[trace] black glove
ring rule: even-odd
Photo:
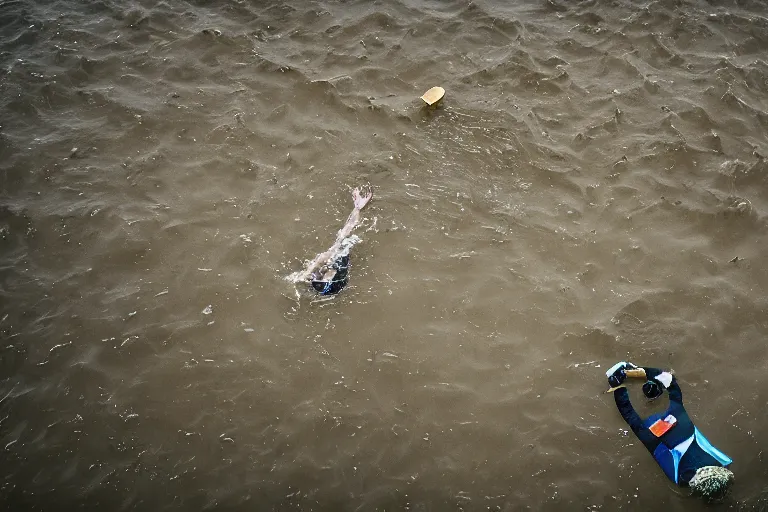
[[[627,377],[626,372],[627,366],[623,366],[616,370],[612,375],[608,377],[608,383],[611,388],[617,387],[623,384]]]

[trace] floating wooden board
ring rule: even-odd
[[[437,86],[430,89],[423,94],[420,98],[428,105],[433,105],[440,101],[444,96],[446,91],[441,87]]]

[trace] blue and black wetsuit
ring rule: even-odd
[[[349,277],[348,278],[349,262],[350,256],[346,254],[338,257],[333,263],[332,267],[336,272],[333,278],[329,281],[317,280],[312,280],[311,284],[314,289],[322,295],[332,295],[341,291],[348,283]]]
[[[614,391],[615,402],[622,416],[637,437],[644,445],[671,480],[680,485],[687,485],[698,469],[707,466],[726,466],[731,463],[731,459],[711,445],[708,441],[697,429],[683,406],[681,389],[673,375],[668,389],[670,404],[666,411],[643,420],[634,409],[630,401],[627,389],[622,387]],[[671,414],[678,423],[660,437],[656,437],[648,428],[657,420]],[[663,384],[656,378],[663,372],[659,369],[643,367],[647,378]]]

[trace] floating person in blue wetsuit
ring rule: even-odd
[[[291,274],[288,279],[294,283],[305,282],[311,285],[313,289],[322,295],[330,295],[338,293],[347,285],[349,277],[348,273],[351,248],[362,240],[357,236],[351,234],[362,218],[360,213],[373,196],[371,189],[362,194],[360,188],[355,188],[352,192],[354,207],[345,224],[337,234],[334,244],[326,251],[316,256],[314,260],[308,263],[306,268],[302,271]]]
[[[681,390],[675,378],[671,373],[648,367],[637,367],[629,363],[621,362],[613,366],[606,374],[618,408],[622,416],[637,437],[645,446],[670,480],[681,486],[688,486],[695,493],[709,502],[721,501],[728,493],[734,480],[733,472],[725,468],[733,461],[712,445],[694,425],[683,405]],[[655,414],[644,420],[636,412],[631,403],[624,382],[628,376],[647,379],[642,389],[645,396],[651,400],[659,398],[667,388],[670,402],[669,408],[663,413]]]

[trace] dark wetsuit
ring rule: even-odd
[[[643,420],[634,409],[630,401],[627,389],[622,387],[614,391],[615,402],[622,416],[637,437],[652,454],[662,442],[671,448],[685,441],[694,435],[694,425],[683,405],[681,389],[673,375],[672,381],[668,389],[670,404],[668,410],[659,416],[663,418],[670,414],[677,418],[677,424],[660,437],[656,437],[645,425]],[[687,485],[699,468],[707,466],[723,466],[720,462],[700,447],[697,442],[693,442],[687,450],[680,461],[678,475],[678,484]],[[662,371],[655,368],[642,367],[645,371],[647,379],[654,380]],[[658,381],[659,385],[663,387],[662,383]]]
[[[338,257],[331,267],[337,271],[334,276],[330,281],[326,281],[314,279],[310,282],[313,288],[322,295],[332,295],[338,293],[347,285],[349,278],[348,279],[349,261],[350,258],[348,254]]]

